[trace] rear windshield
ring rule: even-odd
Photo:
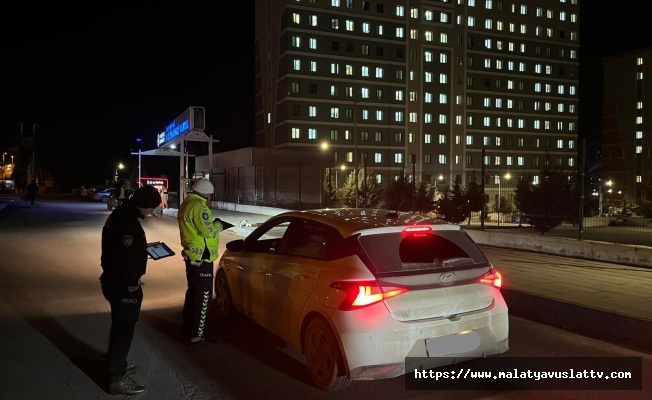
[[[467,266],[471,268],[488,262],[485,256],[473,241],[463,230],[458,231],[439,231],[424,235],[406,235],[401,232],[372,235],[364,235],[359,238],[362,247],[379,273],[427,270],[442,268],[463,267]]]

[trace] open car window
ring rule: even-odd
[[[252,233],[252,235],[256,235],[248,238],[245,243],[245,250],[247,251],[261,253],[268,253],[273,254],[278,252],[281,240],[285,235],[290,225],[290,220],[281,220],[270,225],[259,231]]]

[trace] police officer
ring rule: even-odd
[[[103,295],[110,305],[111,311],[111,323],[109,344],[107,358],[110,382],[109,393],[130,395],[144,393],[145,387],[135,382],[131,377],[136,367],[127,363],[127,359],[134,333],[135,325],[139,317],[143,296],[140,277],[145,274],[148,255],[146,248],[147,242],[145,233],[139,221],[149,214],[161,203],[159,191],[154,186],[143,186],[135,191],[131,198],[127,199],[110,214],[103,226],[101,263],[103,270],[100,280]]]
[[[183,310],[182,327],[182,336],[192,346],[209,344],[213,342],[205,336],[206,328],[206,321],[213,292],[213,265],[218,256],[219,234],[223,226],[214,218],[210,209],[207,205],[207,201],[214,192],[214,187],[208,179],[203,178],[196,181],[181,205],[178,212],[178,219],[183,257],[185,262],[187,282],[187,288]]]

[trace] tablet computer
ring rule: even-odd
[[[175,252],[162,242],[147,243],[147,250],[149,255],[153,260],[157,260],[163,258],[175,255]]]

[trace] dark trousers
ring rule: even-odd
[[[204,336],[206,329],[206,324],[213,292],[213,262],[203,262],[200,266],[192,265],[189,261],[185,261],[187,282],[188,286],[185,296],[185,300],[183,310],[182,333],[185,339],[189,340],[195,338],[200,338]]]
[[[135,325],[138,320],[143,298],[143,294],[142,287],[133,292],[129,292],[126,284],[119,279],[102,275],[101,282],[102,292],[106,300],[109,302],[111,310],[111,323],[109,343],[107,357],[110,380],[113,382],[121,380],[127,371],[127,356],[129,352],[134,333]]]

